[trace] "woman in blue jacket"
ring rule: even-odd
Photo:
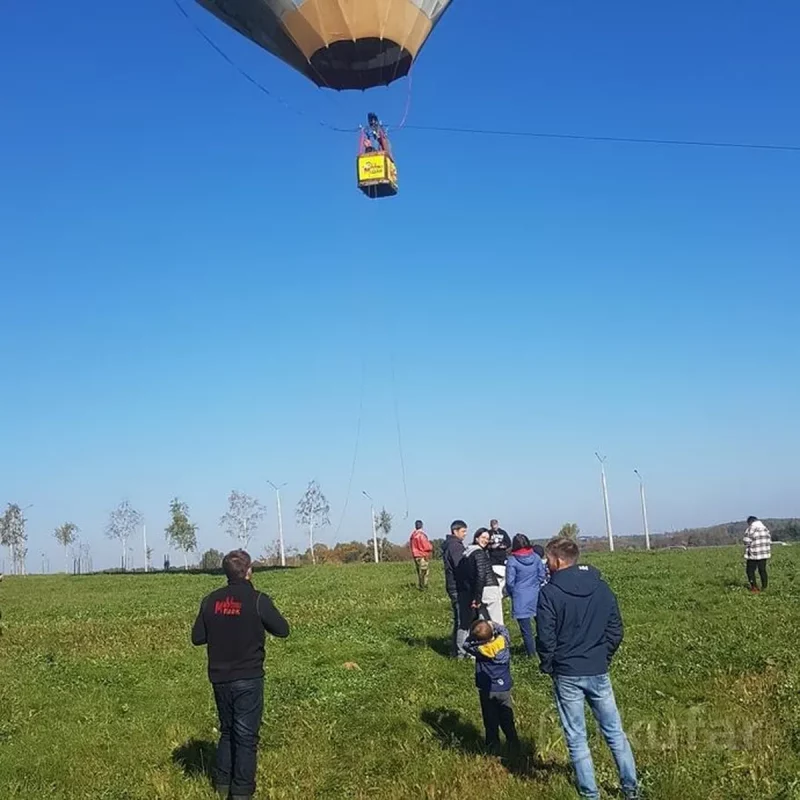
[[[540,588],[546,578],[546,570],[541,558],[535,553],[527,536],[517,533],[512,544],[512,551],[506,566],[506,588],[512,602],[512,615],[518,622],[528,656],[534,656],[535,648],[531,622],[531,618],[535,620]]]

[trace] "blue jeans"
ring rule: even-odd
[[[520,629],[527,655],[532,656],[536,653],[535,649],[534,640],[531,623],[531,618],[521,618],[517,620]]]
[[[220,725],[220,738],[217,750],[214,782],[217,787],[230,787],[230,794],[234,796],[249,796],[254,794],[257,762],[257,750],[263,709],[264,679],[258,678],[217,684],[213,685]]]
[[[615,759],[624,796],[630,799],[637,797],[637,776],[633,754],[628,740],[623,730],[609,675],[605,674],[594,676],[554,676],[554,696],[574,770],[580,796],[589,800],[599,800],[600,796],[596,781],[586,730],[584,702],[588,702],[593,715]]]

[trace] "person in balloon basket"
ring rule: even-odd
[[[510,666],[510,655],[511,645],[508,630],[500,624],[484,620],[478,620],[471,625],[470,634],[465,645],[466,652],[475,659],[475,684],[478,690],[485,731],[487,749],[494,752],[500,745],[500,730],[502,730],[508,746],[514,748],[520,746],[516,729],[511,694],[513,684]]]
[[[250,555],[243,550],[234,550],[224,557],[222,566],[229,583],[204,598],[192,630],[191,640],[194,645],[207,645],[208,674],[212,684],[220,723],[220,738],[217,750],[214,783],[220,797],[247,800],[254,795],[259,734],[263,713],[265,632],[282,639],[289,635],[289,625],[268,596],[256,590],[252,583],[252,565]]]
[[[559,537],[550,541],[545,549],[551,573],[550,581],[540,589],[537,613],[537,648],[542,672],[552,677],[555,700],[573,767],[580,796],[589,800],[600,799],[587,738],[584,706],[587,702],[615,759],[624,797],[633,800],[639,796],[635,761],[628,739],[623,729],[608,671],[612,658],[623,640],[623,625],[615,595],[594,567],[578,564],[579,547],[573,540]]]
[[[415,528],[410,537],[410,548],[416,567],[418,579],[418,584],[420,591],[428,589],[429,571],[429,562],[433,551],[433,547],[428,538],[423,528],[423,522],[420,520],[415,520]]]

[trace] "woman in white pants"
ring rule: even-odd
[[[485,528],[479,528],[475,534],[473,542],[466,550],[464,556],[464,568],[472,599],[472,607],[477,615],[484,609],[490,620],[501,625],[504,625],[502,599],[502,592],[497,575],[493,571],[489,556],[486,549],[490,539],[489,531]]]

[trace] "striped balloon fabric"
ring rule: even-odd
[[[388,84],[407,75],[414,60],[452,0],[196,0],[205,8],[231,27],[303,74],[319,86],[339,90],[361,90]]]

